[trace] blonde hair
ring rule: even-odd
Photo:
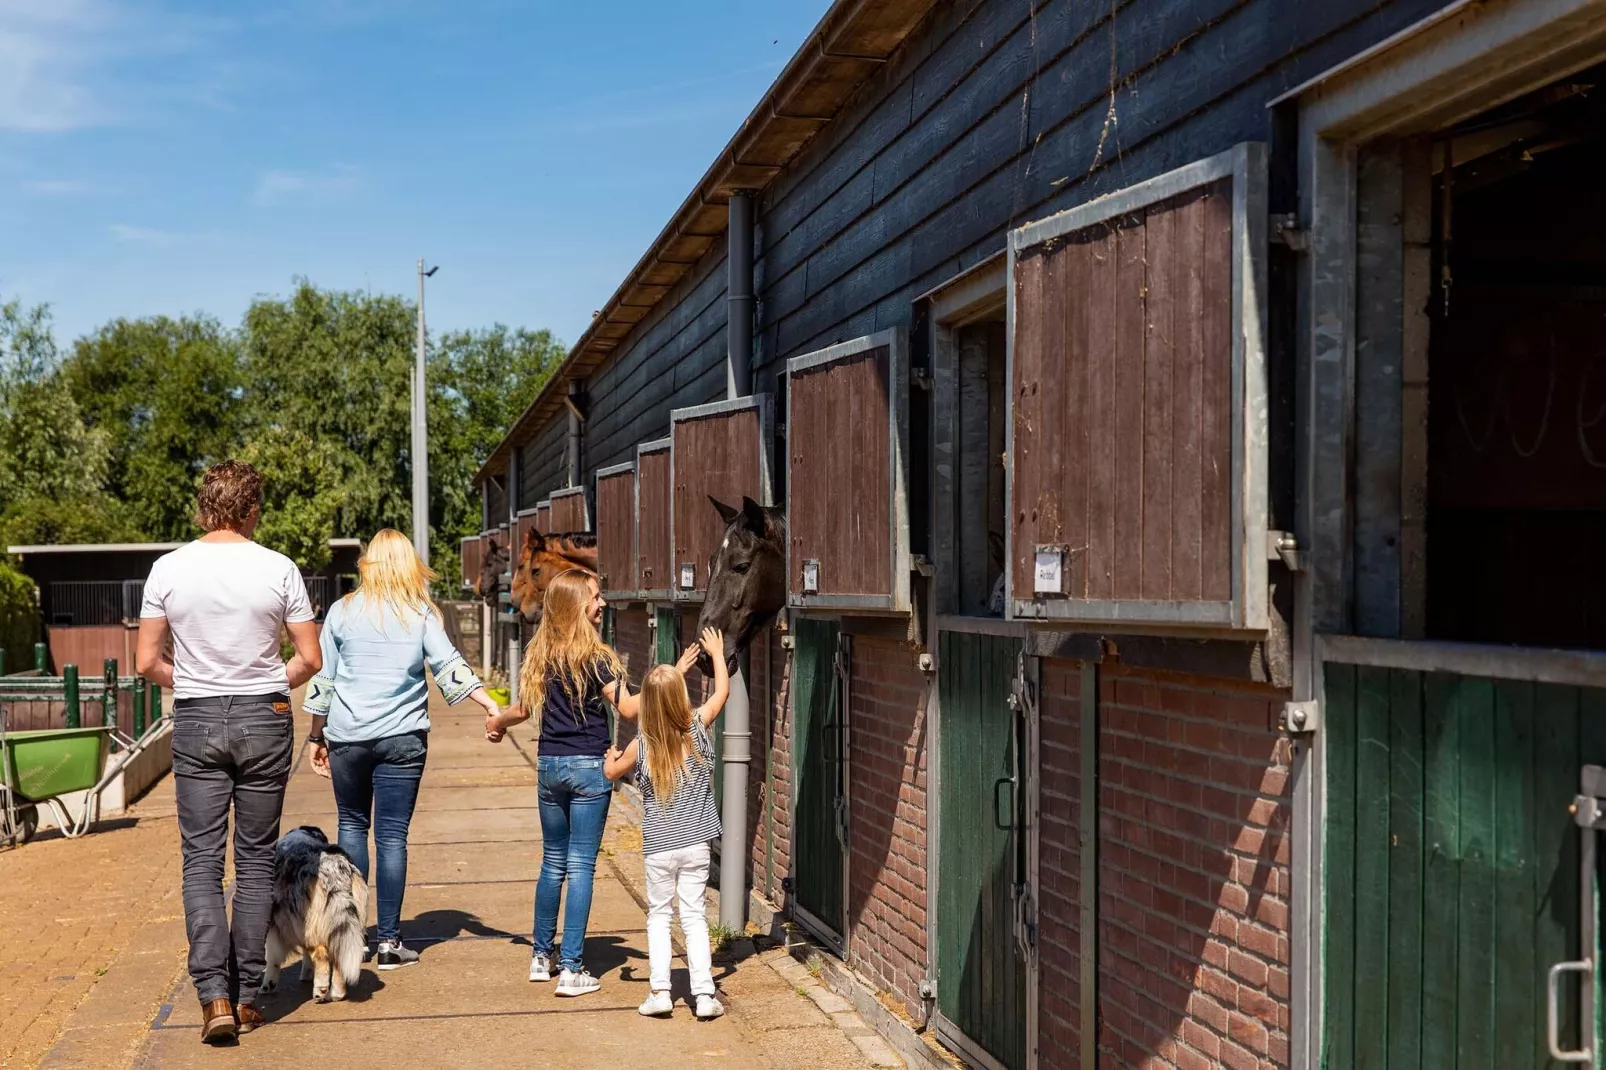
[[[429,586],[437,574],[422,561],[408,538],[396,530],[387,528],[376,533],[357,562],[360,579],[359,588],[345,596],[348,601],[358,594],[365,595],[369,610],[377,614],[382,605],[389,605],[398,616],[423,615],[437,611],[429,595]]]
[[[577,717],[584,717],[583,693],[588,683],[599,680],[604,669],[616,680],[623,678],[623,667],[617,654],[603,642],[587,611],[598,582],[596,575],[584,569],[571,569],[556,576],[546,590],[540,623],[526,650],[520,677],[520,690],[527,708],[539,726],[549,679],[555,675],[570,698]]]
[[[684,775],[684,763],[688,754],[701,764],[703,759],[688,739],[694,715],[684,678],[674,665],[660,664],[647,673],[641,692],[640,732],[646,752],[645,761],[655,797],[660,806],[670,805],[680,780]]]

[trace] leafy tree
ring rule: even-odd
[[[337,535],[335,524],[339,503],[339,469],[333,449],[328,443],[297,429],[271,425],[262,428],[240,453],[240,458],[256,466],[263,476],[263,516],[255,536],[259,542],[292,558],[305,570],[314,571],[327,565],[331,556],[329,540]]]

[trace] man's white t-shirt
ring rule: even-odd
[[[233,695],[262,695],[289,691],[286,670],[279,651],[282,624],[307,622],[314,618],[303,579],[296,565],[286,556],[249,541],[210,542],[194,541],[157,559],[145,584],[141,618],[167,618],[173,639],[174,696],[181,699]]]

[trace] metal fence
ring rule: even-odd
[[[48,604],[46,610],[50,624],[79,626],[110,625],[138,619],[143,595],[144,580],[112,580],[108,581],[54,581],[49,583],[47,592]]]

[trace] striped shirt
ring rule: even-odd
[[[714,746],[707,729],[699,717],[694,717],[690,733],[695,752],[688,755],[683,766],[683,773],[668,807],[660,805],[653,786],[647,764],[647,740],[645,736],[637,736],[636,784],[643,798],[643,855],[651,855],[709,842],[721,836],[722,826],[715,803],[712,785]]]

